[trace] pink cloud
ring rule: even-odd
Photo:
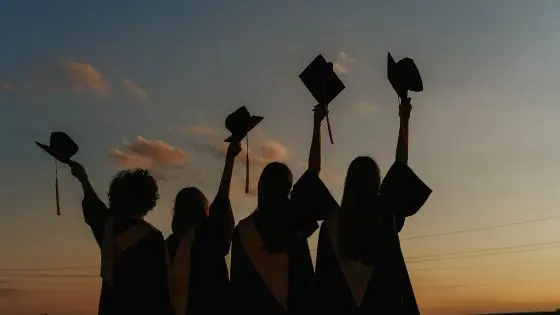
[[[128,92],[131,96],[137,99],[143,101],[147,99],[147,92],[142,88],[135,83],[128,79],[124,79],[123,82],[124,87]]]
[[[63,79],[71,90],[77,93],[90,92],[100,96],[106,96],[110,94],[110,89],[103,75],[93,66],[87,63],[82,63],[74,61],[63,62],[59,67],[59,69],[64,78]]]
[[[27,88],[31,91],[39,92],[44,91],[48,91],[63,92],[68,91],[79,94],[90,94],[102,98],[107,98],[111,92],[109,85],[103,75],[92,65],[84,62],[66,61],[54,67],[46,67],[36,72],[27,84]]]
[[[232,194],[238,197],[241,196],[254,197],[257,193],[257,183],[263,168],[269,163],[274,161],[287,162],[290,157],[288,149],[280,143],[272,140],[266,140],[255,143],[255,140],[250,144],[249,157],[250,172],[249,183],[249,192],[247,195],[245,192],[246,179],[245,170],[234,173],[232,180],[231,188]],[[227,151],[228,143],[222,143],[218,145],[207,144],[200,147],[215,157],[224,158]],[[246,158],[247,149],[246,144],[241,142],[242,150],[237,159],[244,167],[247,161]]]
[[[186,152],[180,149],[174,147],[160,140],[149,140],[138,135],[133,141],[125,141],[123,150],[116,149],[110,150],[110,155],[122,168],[141,168],[150,170],[159,180],[164,180],[174,175],[168,173],[184,168],[188,162],[188,158]]]
[[[255,149],[249,149],[249,162],[251,166],[256,166],[262,168],[272,161],[287,162],[289,159],[289,154],[287,148],[283,145],[275,141],[268,140],[256,144],[251,142],[250,147]],[[220,157],[225,157],[227,150],[228,143],[223,143],[219,145],[210,145],[204,146],[214,155]],[[247,148],[246,143],[242,142],[241,145],[242,149],[241,153],[236,158],[245,165],[247,161],[246,157],[247,153]]]

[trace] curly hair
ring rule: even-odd
[[[154,208],[159,197],[157,182],[148,170],[139,169],[121,171],[114,177],[110,185],[108,196],[109,198],[109,206],[111,210],[120,215],[132,216],[145,215]]]

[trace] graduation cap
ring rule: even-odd
[[[64,132],[51,132],[50,138],[49,145],[44,144],[36,141],[35,143],[42,149],[50,155],[55,158],[55,193],[56,199],[57,215],[60,215],[59,189],[58,180],[58,161],[67,165],[72,162],[71,159],[78,151],[79,149],[78,145]]]
[[[228,115],[225,121],[225,127],[231,132],[231,136],[224,140],[226,142],[239,142],[246,137],[247,144],[246,155],[246,182],[245,193],[249,193],[249,154],[248,133],[260,123],[264,119],[260,116],[254,116],[249,113],[246,106],[242,106],[232,113]]]
[[[414,62],[411,58],[404,58],[397,62],[396,63],[390,53],[388,53],[387,76],[392,86],[402,101],[407,99],[408,95],[408,91],[419,92],[423,91],[423,83],[419,71]]]
[[[388,210],[395,212],[397,221],[396,224],[399,231],[404,223],[404,218],[413,215],[418,212],[427,200],[433,191],[404,163],[396,161],[391,167],[382,182],[380,189],[380,195],[384,203],[388,208]]]
[[[333,70],[333,62],[327,62],[320,53],[304,70],[299,76],[306,87],[311,93],[320,106],[324,106],[327,107],[334,99],[337,96],[345,89],[345,85],[343,83]],[[334,144],[329,118],[327,114],[327,123],[331,144]]]

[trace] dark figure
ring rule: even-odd
[[[286,165],[278,162],[272,162],[265,167],[260,177],[258,185],[258,207],[253,213],[239,223],[233,232],[231,260],[231,284],[236,312],[246,314],[264,314],[268,315],[285,314],[298,314],[305,315],[317,313],[314,272],[307,239],[313,231],[300,230],[296,224],[298,215],[295,211],[289,198],[292,185],[292,173]],[[323,110],[319,122],[323,119],[327,111]]]
[[[373,314],[419,314],[398,239],[398,232],[404,223],[404,217],[400,217],[390,204],[386,204],[379,195],[381,181],[380,170],[375,161],[369,157],[358,157],[353,160],[348,169],[340,210],[322,224],[320,231],[317,254],[316,273],[319,296],[321,303],[321,311],[336,314],[360,315]],[[408,121],[411,109],[410,100],[401,104],[399,112],[401,122],[395,160],[406,163],[408,158]]]
[[[241,152],[240,142],[231,142],[228,148],[225,164],[218,192],[212,204],[208,207],[208,201],[202,192],[194,187],[183,188],[176,196],[172,223],[172,234],[166,239],[170,258],[171,284],[171,292],[172,304],[176,315],[192,314],[219,314],[231,310],[229,298],[229,283],[228,272],[225,257],[229,251],[232,233],[235,223],[230,202],[230,186],[233,170],[235,157]]]
[[[113,315],[130,314],[171,315],[172,311],[168,289],[165,242],[162,233],[143,219],[146,214],[154,208],[159,197],[156,181],[146,170],[129,170],[119,172],[111,183],[109,191],[109,208],[99,199],[93,188],[83,167],[75,162],[71,162],[72,173],[82,184],[84,195],[82,205],[85,222],[89,225],[100,248],[102,257],[101,268],[102,284],[98,315]]]

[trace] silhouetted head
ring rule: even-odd
[[[346,177],[342,201],[342,208],[344,208],[345,201],[348,203],[364,205],[377,199],[381,180],[380,170],[377,164],[372,158],[365,156],[361,156],[354,159],[349,166]]]
[[[175,202],[173,210],[172,229],[173,233],[180,233],[186,231],[186,229],[204,220],[208,216],[209,212],[208,200],[202,192],[197,187],[187,187],[180,190],[175,199]]]
[[[139,169],[121,171],[114,177],[111,183],[108,195],[110,208],[115,214],[125,216],[144,216],[155,207],[156,203],[159,198],[158,187],[156,181],[147,170]]]
[[[259,179],[258,186],[258,200],[259,208],[267,208],[275,206],[287,201],[293,184],[293,178],[290,169],[285,164],[278,162],[270,162],[263,170]]]
[[[360,260],[364,263],[372,263],[374,258],[374,254],[371,250],[377,240],[375,235],[381,225],[381,213],[378,196],[381,180],[380,171],[378,165],[371,157],[361,156],[354,159],[351,163],[348,169],[341,205],[341,210],[338,218],[339,242],[342,256],[346,259]]]

